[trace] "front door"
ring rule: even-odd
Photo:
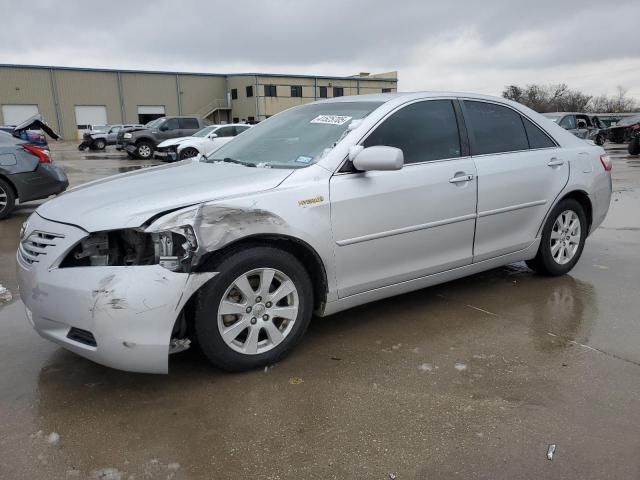
[[[330,183],[331,215],[337,270],[338,294],[343,297],[417,278],[470,264],[472,260],[472,250],[476,209],[476,173],[473,160],[462,150],[453,100],[430,100],[416,102],[401,108],[385,119],[362,143],[364,147],[384,145],[400,148],[404,154],[405,164],[402,170],[359,172],[347,168],[333,176]]]
[[[568,181],[569,173],[569,160],[566,155],[545,132],[528,119],[509,107],[489,102],[464,100],[465,117],[478,176],[478,216],[476,228],[474,250],[474,263],[520,250],[533,243],[548,211]]]

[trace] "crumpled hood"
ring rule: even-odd
[[[276,188],[293,170],[244,167],[240,165],[217,163],[203,163],[192,159],[118,175],[88,183],[72,189],[40,206],[36,211],[41,216],[50,220],[76,225],[90,232],[126,228],[138,227],[153,216],[171,210],[212,200],[257,192]]]

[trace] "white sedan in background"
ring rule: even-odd
[[[252,126],[245,124],[224,124],[222,125],[210,125],[200,130],[191,136],[169,139],[159,144],[155,153],[156,158],[169,162],[186,159],[202,154],[206,155],[214,151],[244,131]]]

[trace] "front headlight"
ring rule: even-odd
[[[189,272],[191,268],[191,261],[198,247],[197,240],[193,229],[189,226],[181,226],[167,230],[151,233],[147,233],[138,229],[128,229],[93,233],[79,242],[61,263],[59,268],[89,266],[116,266],[159,265],[172,271],[181,272]]]
[[[132,138],[132,134],[130,133],[124,133],[123,137],[127,139],[131,139]]]

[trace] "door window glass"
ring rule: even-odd
[[[525,150],[529,148],[528,142],[521,116],[512,109],[492,103],[465,100],[464,103],[471,136],[474,141],[472,154],[478,155]]]
[[[568,115],[564,117],[563,117],[561,121],[559,123],[560,126],[568,130],[571,130],[576,128],[576,124],[575,117],[572,115]]]
[[[460,157],[461,151],[458,127],[452,100],[431,100],[412,104],[394,113],[369,135],[363,143],[365,147],[380,145],[395,147],[403,151],[405,164],[417,163],[426,161]]]

